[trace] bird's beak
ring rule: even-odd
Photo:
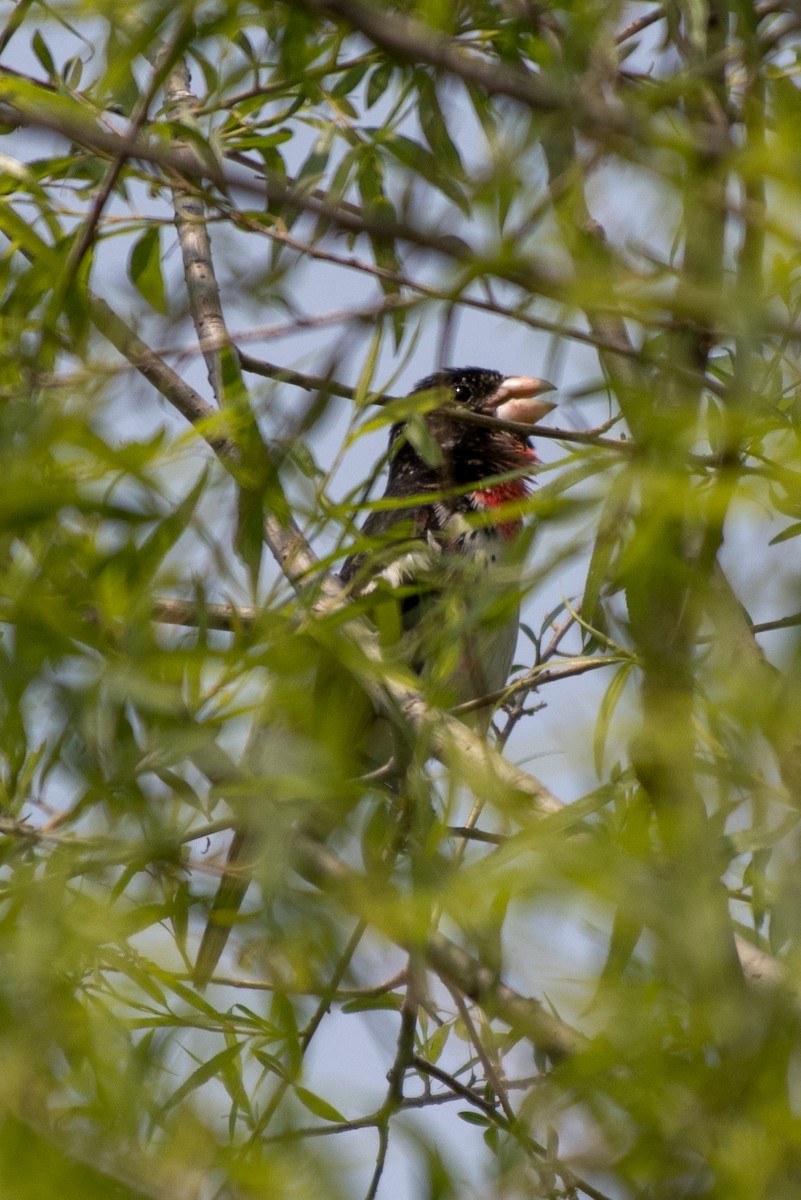
[[[547,381],[532,377],[522,376],[511,376],[503,380],[487,404],[487,408],[497,419],[528,424],[533,424],[545,416],[556,407],[555,403],[541,398],[544,393],[555,391],[555,386]]]

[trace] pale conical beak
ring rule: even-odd
[[[521,376],[512,376],[504,379],[486,406],[497,419],[533,425],[556,407],[556,403],[541,398],[543,394],[554,391],[556,387],[547,381],[533,377]]]

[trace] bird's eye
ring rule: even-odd
[[[471,398],[471,390],[469,386],[464,384],[455,385],[454,392],[454,397],[458,402],[465,403]]]

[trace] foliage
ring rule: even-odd
[[[2,1023],[0,1178],[8,1195],[157,1197],[391,1195],[792,1198],[800,1187],[798,846],[801,762],[796,540],[801,532],[798,203],[799,19],[796,4],[691,0],[659,6],[502,0],[74,4],[18,0],[0,32],[2,353],[0,357],[0,789],[0,1008]],[[467,619],[493,620],[519,584],[443,614],[442,671],[423,684],[392,657],[392,614],[373,597],[346,606],[331,574],[365,542],[357,527],[372,504],[386,426],[402,418],[426,454],[424,410],[432,397],[392,398],[464,345],[501,346],[469,357],[506,369],[503,344],[565,374],[565,418],[550,433],[541,483],[525,503],[533,538],[520,587],[526,606],[516,683],[496,711],[491,743],[447,715],[441,678]],[[257,881],[210,987],[192,982],[198,939],[224,863],[225,831],[245,818],[254,834]],[[389,729],[395,770],[365,771],[361,738],[376,709]]]

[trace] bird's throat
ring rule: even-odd
[[[523,500],[529,495],[531,480],[524,476],[516,478],[476,491],[473,495],[473,503],[479,511],[493,511]],[[509,519],[500,520],[495,527],[504,539],[513,539],[521,529],[522,521],[520,517],[510,515]],[[522,454],[527,466],[534,467],[539,461],[533,448],[527,447]]]
[[[525,499],[528,494],[528,487],[525,479],[514,479],[476,492],[473,497],[475,505],[480,511],[492,511]],[[507,539],[513,538],[519,531],[522,525],[520,517],[510,517],[510,519],[501,520],[496,527],[501,535]]]

